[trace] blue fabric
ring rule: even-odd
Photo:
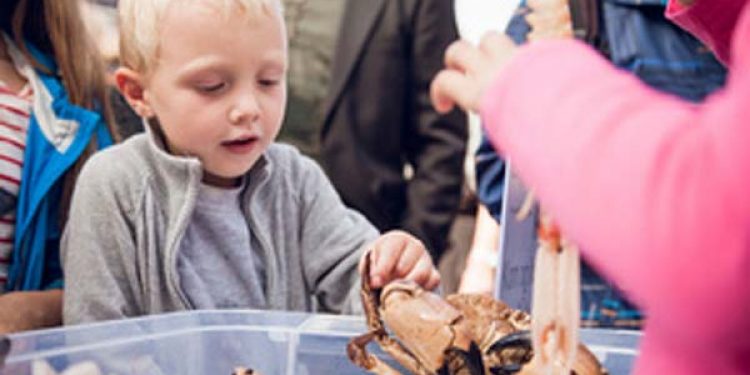
[[[482,204],[486,206],[493,217],[499,222],[502,210],[503,196],[505,181],[505,163],[498,155],[483,132],[480,145],[475,155],[476,182],[478,199]]]
[[[601,2],[605,36],[609,43],[609,58],[617,66],[632,72],[647,84],[662,91],[674,94],[687,100],[700,101],[707,95],[724,85],[726,77],[726,70],[702,43],[663,17],[664,9],[660,0],[647,1],[605,0]]]
[[[723,86],[726,78],[726,70],[700,42],[664,18],[664,0],[600,0],[603,38],[606,42],[608,58],[618,67],[630,71],[649,85],[659,90],[679,96],[687,100],[699,101],[715,90]],[[584,262],[581,268],[581,300],[582,322],[583,326],[638,327],[643,316],[635,307],[622,297],[615,287],[605,281]],[[505,168],[505,163],[497,154],[487,138],[483,136],[476,158],[477,195],[495,219],[499,221],[502,210]],[[505,32],[517,43],[524,43],[529,27],[523,18],[528,12],[524,2]]]
[[[61,235],[59,205],[64,175],[79,158],[96,133],[99,148],[111,145],[112,139],[101,115],[95,112],[71,104],[61,83],[56,77],[37,71],[38,75],[52,99],[50,111],[54,113],[57,119],[75,121],[79,124],[76,134],[60,135],[61,139],[53,140],[47,138],[35,113],[31,115],[27,137],[16,215],[15,242],[6,290],[41,290],[62,287],[62,273],[59,256],[59,242]],[[31,46],[29,47],[34,58],[52,71],[57,71],[54,62]],[[73,137],[72,144],[62,153],[58,151],[54,143]],[[42,93],[36,92],[35,100]]]

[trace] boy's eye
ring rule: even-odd
[[[271,87],[279,84],[280,80],[276,79],[261,79],[258,81],[261,86]]]
[[[211,84],[201,84],[197,86],[200,91],[208,93],[212,93],[220,90],[225,87],[225,83],[223,82],[217,82],[219,83]]]

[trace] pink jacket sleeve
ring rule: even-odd
[[[727,87],[701,105],[690,104],[647,88],[627,73],[619,72],[584,44],[572,41],[551,41],[523,47],[486,93],[481,112],[486,129],[495,146],[504,153],[570,237],[581,245],[584,255],[644,308],[654,328],[663,337],[711,345],[750,345],[750,335],[736,332],[750,332],[750,159],[750,37],[750,5],[735,29],[732,68]],[[740,3],[745,1],[707,0],[716,3]]]
[[[667,11],[667,16],[673,21],[696,36],[712,49],[719,59],[729,66],[732,35],[739,16],[746,1],[742,0],[700,0],[690,7],[685,7],[675,0],[671,0],[668,4]],[[735,38],[735,42],[739,42],[739,38]]]

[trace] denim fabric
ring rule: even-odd
[[[726,70],[700,42],[664,18],[664,0],[600,0],[600,19],[602,26],[600,38],[603,42],[599,49],[618,67],[630,71],[653,88],[693,101],[699,101],[725,84]],[[581,267],[581,310],[583,326],[598,327],[640,328],[643,315],[630,303],[622,297],[615,287],[605,281],[584,262]],[[505,163],[497,154],[485,136],[476,154],[477,170],[477,194],[481,202],[487,206],[491,214],[499,221],[502,211],[506,168]],[[523,17],[529,12],[523,3],[505,32],[517,43],[523,43],[529,28]]]
[[[664,8],[660,0],[603,0],[602,10],[605,38],[608,42],[610,60],[617,66],[632,72],[647,84],[662,91],[671,93],[690,101],[698,101],[725,84],[726,70],[702,43],[664,18]]]
[[[498,155],[486,136],[482,134],[481,142],[475,154],[475,160],[477,195],[480,202],[485,205],[492,216],[499,222],[502,210],[503,196],[505,181],[505,162]]]

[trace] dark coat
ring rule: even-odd
[[[453,2],[449,0],[348,0],[334,57],[331,90],[325,103],[321,140],[322,163],[331,180],[346,203],[360,211],[381,230],[400,228],[412,233],[423,241],[435,258],[445,249],[448,233],[460,200],[467,133],[466,115],[458,110],[442,117],[435,112],[429,98],[430,82],[441,68],[446,47],[457,38],[453,12]],[[413,169],[413,178],[406,179],[403,170],[408,163]]]

